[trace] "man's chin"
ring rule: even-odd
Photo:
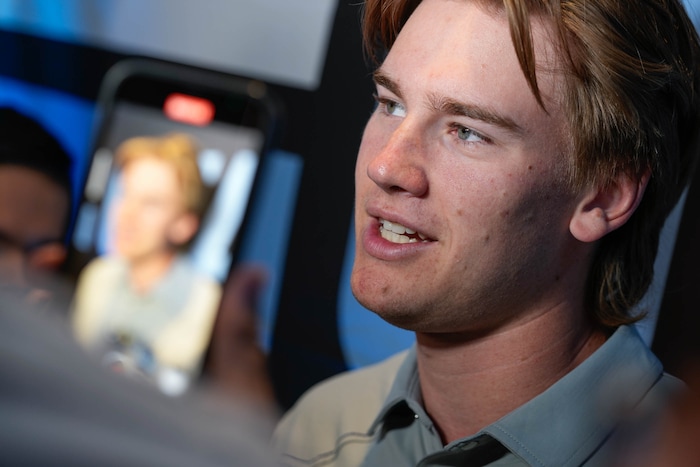
[[[385,297],[378,297],[375,295],[370,296],[356,293],[353,288],[353,294],[358,302],[365,308],[374,313],[388,323],[397,327],[408,330],[414,330],[417,324],[416,316],[414,312],[403,304],[395,301],[389,300]]]

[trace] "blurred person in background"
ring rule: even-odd
[[[66,252],[64,238],[71,210],[71,159],[57,139],[34,119],[9,107],[2,107],[0,111],[0,286],[5,292],[21,296],[30,302],[40,302],[48,299],[55,290],[51,277],[65,260]]]

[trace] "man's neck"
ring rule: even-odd
[[[129,273],[129,281],[132,289],[139,293],[145,293],[151,290],[160,279],[169,271],[176,256],[175,252],[166,251],[168,252],[161,252],[143,257],[137,260],[130,262]]]
[[[445,443],[472,435],[538,395],[578,365],[604,343],[606,335],[589,324],[585,324],[583,316],[578,320],[569,313],[553,310],[530,321],[504,330],[477,336],[461,336],[417,333],[417,352],[418,368],[425,408],[438,428]]]

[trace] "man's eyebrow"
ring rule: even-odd
[[[385,88],[398,97],[402,99],[402,94],[399,85],[379,68],[373,74],[373,78],[376,85],[381,86]]]
[[[439,112],[455,116],[462,116],[473,119],[482,121],[486,123],[500,127],[514,134],[520,134],[524,133],[524,129],[513,120],[490,109],[480,106],[464,103],[456,100],[435,95],[431,95],[429,98],[430,107]]]
[[[443,97],[434,94],[429,96],[429,105],[435,111],[449,115],[458,116],[462,116],[485,122],[502,128],[510,132],[517,134],[522,134],[525,130],[513,120],[494,111],[481,106],[467,104],[454,99]],[[400,87],[400,85],[379,68],[372,74],[376,85],[384,87],[399,98],[403,98]]]

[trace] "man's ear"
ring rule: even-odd
[[[168,233],[168,239],[171,244],[177,246],[185,245],[196,233],[199,227],[199,221],[197,216],[191,213],[185,213],[178,217],[178,218],[170,227]]]
[[[625,224],[633,214],[640,203],[651,174],[647,171],[643,176],[638,179],[632,178],[624,173],[605,187],[593,187],[583,196],[578,204],[570,222],[570,231],[575,238],[583,242],[594,242]]]

